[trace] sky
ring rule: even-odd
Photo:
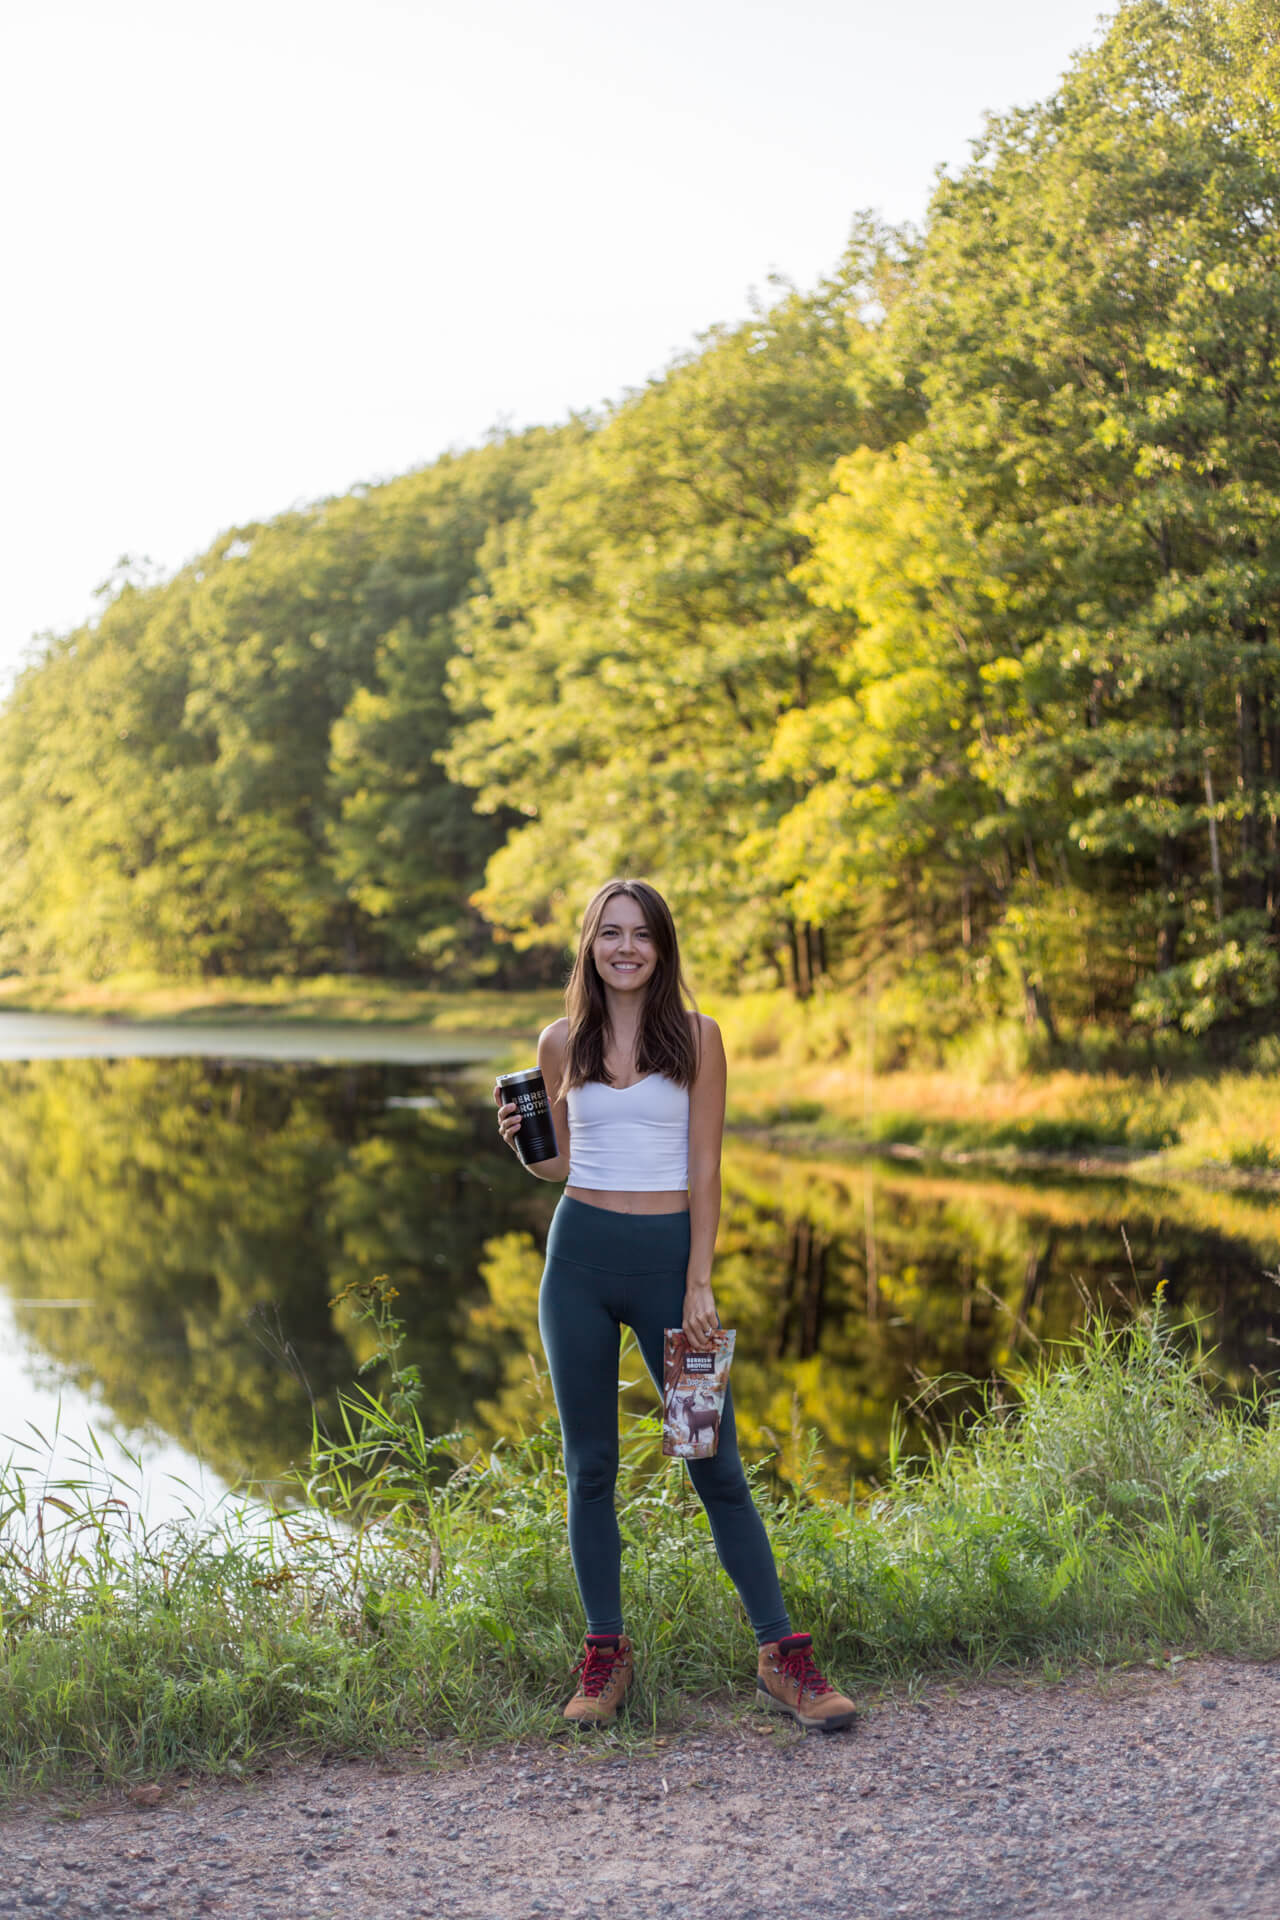
[[[99,0],[46,0],[6,10],[0,33],[0,240],[8,285],[0,408],[0,691],[39,634],[86,620],[122,555],[169,572],[227,528],[409,469],[500,427],[555,421],[638,387],[712,324],[741,318],[774,272],[807,287],[836,264],[857,210],[920,223],[939,167],[962,167],[985,116],[1047,96],[1074,52],[1097,36],[1099,0],[654,0],[630,7],[594,0]]]

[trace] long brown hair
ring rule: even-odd
[[[585,910],[575,959],[566,990],[568,1045],[561,1095],[592,1080],[612,1084],[604,1059],[609,1031],[608,1005],[592,952],[609,901],[622,893],[639,905],[654,943],[657,964],[647,987],[639,1025],[635,1063],[638,1075],[661,1074],[687,1089],[693,1086],[698,1067],[698,1053],[687,1011],[693,1002],[682,972],[674,920],[664,898],[646,881],[618,877],[606,883],[594,894]]]

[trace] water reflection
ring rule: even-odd
[[[73,1384],[94,1386],[122,1427],[178,1436],[222,1476],[271,1476],[306,1454],[313,1399],[322,1420],[334,1418],[337,1394],[369,1351],[362,1331],[327,1303],[350,1279],[388,1271],[398,1283],[433,1419],[442,1430],[468,1423],[476,1396],[492,1383],[497,1361],[471,1375],[459,1368],[456,1348],[487,1239],[507,1227],[541,1224],[542,1196],[494,1144],[472,1094],[453,1079],[429,1086],[413,1068],[299,1069],[197,1061],[88,1060],[0,1067],[0,1232],[16,1324],[29,1344],[58,1362]],[[76,1297],[93,1306],[52,1313],[26,1303]],[[432,1107],[388,1107],[388,1098],[428,1092],[438,1101]]]
[[[1272,1201],[1186,1190],[1151,1190],[1121,1182],[1019,1181],[932,1174],[916,1168],[789,1161],[739,1148],[728,1155],[726,1226],[721,1238],[721,1281],[745,1331],[746,1358],[740,1377],[749,1431],[777,1435],[787,1465],[795,1465],[795,1433],[819,1427],[831,1455],[865,1482],[883,1465],[891,1404],[914,1395],[921,1403],[906,1429],[909,1442],[956,1417],[973,1398],[959,1391],[938,1402],[925,1383],[998,1375],[1040,1345],[1066,1338],[1098,1303],[1123,1316],[1151,1297],[1162,1278],[1174,1316],[1199,1319],[1220,1371],[1236,1386],[1274,1367],[1273,1324],[1280,1301],[1268,1272],[1280,1265],[1280,1211]]]
[[[425,1385],[424,1414],[437,1431],[513,1432],[550,1403],[537,1345],[536,1290],[554,1191],[532,1182],[496,1143],[490,1110],[473,1082],[417,1067],[318,1069],[194,1061],[90,1061],[0,1066],[0,1221],[14,1321],[22,1336],[131,1430],[152,1429],[181,1442],[223,1477],[269,1477],[306,1453],[313,1408],[327,1422],[369,1349],[367,1332],[328,1303],[350,1280],[389,1273]],[[1200,1316],[1220,1367],[1237,1385],[1273,1367],[1280,1208],[1264,1198],[1093,1182],[1016,1183],[885,1166],[786,1160],[729,1142],[717,1282],[725,1321],[740,1329],[733,1379],[748,1453],[775,1452],[792,1475],[808,1428],[821,1432],[827,1481],[870,1480],[884,1462],[891,1406],[940,1376],[986,1376],[1077,1325],[1088,1299],[1126,1310],[1164,1278],[1174,1311]],[[636,1408],[653,1405],[645,1384],[627,1394]],[[632,1350],[623,1373],[639,1383],[642,1368]]]

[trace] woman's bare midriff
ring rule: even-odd
[[[618,1192],[607,1190],[586,1189],[566,1184],[564,1192],[568,1197],[603,1210],[637,1215],[687,1212],[689,1208],[689,1196],[687,1190],[672,1192]]]

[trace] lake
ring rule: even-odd
[[[205,1058],[178,1051],[178,1027],[136,1046],[137,1030],[112,1027],[107,1042],[121,1057],[0,1059],[0,1228],[5,1296],[0,1431],[29,1441],[28,1470],[39,1472],[59,1396],[64,1430],[59,1462],[88,1425],[142,1455],[151,1514],[189,1505],[181,1483],[200,1484],[198,1505],[244,1474],[266,1483],[306,1453],[313,1415],[335,1426],[338,1397],[372,1349],[369,1329],[331,1301],[351,1282],[389,1274],[424,1383],[423,1418],[437,1432],[467,1431],[487,1445],[551,1410],[535,1322],[541,1253],[557,1190],[531,1180],[496,1138],[487,1068],[465,1064],[469,1044],[365,1032],[287,1032],[330,1063],[266,1056],[280,1032],[204,1030]],[[1127,1316],[1164,1279],[1174,1318],[1196,1317],[1224,1380],[1237,1388],[1276,1364],[1280,1205],[1270,1197],[1060,1177],[1012,1178],[887,1162],[783,1157],[729,1138],[716,1280],[723,1319],[739,1329],[733,1381],[745,1451],[787,1478],[799,1474],[811,1430],[820,1436],[817,1476],[830,1487],[869,1486],[885,1464],[892,1407],[908,1400],[907,1441],[947,1430],[975,1401],[972,1387],[1073,1331],[1091,1306]],[[628,1408],[654,1405],[634,1348],[622,1360]],[[30,1045],[2,1016],[0,1049]],[[399,1059],[369,1059],[370,1040]],[[337,1062],[346,1035],[357,1056]]]

